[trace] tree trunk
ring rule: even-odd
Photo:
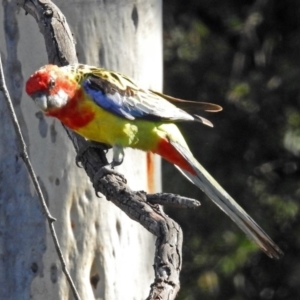
[[[39,67],[47,63],[47,58],[43,39],[33,18],[25,15],[23,9],[18,9],[13,1],[3,1],[3,8],[0,12],[0,20],[4,27],[0,29],[0,42],[5,68],[6,79],[33,164],[52,214],[57,220],[55,225],[68,268],[83,299],[146,299],[153,276],[152,266],[153,260],[154,239],[148,232],[103,198],[97,198],[90,182],[84,171],[76,167],[73,147],[60,123],[53,119],[45,119],[24,93],[24,82],[31,73]],[[73,299],[64,276],[35,193],[19,155],[14,133],[4,102],[0,100],[0,107],[0,299]],[[62,1],[55,1],[66,17],[77,43],[78,58],[80,62],[100,66],[125,73],[147,88],[161,89],[162,74],[161,1],[156,0],[139,2],[133,2],[128,0],[102,1]],[[153,158],[137,151],[126,151],[125,163],[118,169],[126,177],[131,188],[138,190],[160,190],[160,178],[158,164],[152,164]]]

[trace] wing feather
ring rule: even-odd
[[[150,90],[144,90],[139,88],[133,81],[122,74],[94,67],[84,68],[77,67],[77,72],[83,73],[79,78],[86,93],[92,98],[95,103],[104,109],[119,116],[131,120],[140,119],[169,122],[194,121],[198,121],[208,126],[212,126],[211,122],[195,114],[200,110],[212,112],[220,111],[222,108],[218,105],[210,103],[189,101],[175,98]]]
[[[222,111],[222,107],[216,104],[211,103],[207,102],[201,102],[186,100],[175,98],[171,96],[160,93],[156,91],[151,90],[151,92],[169,101],[175,105],[188,112],[194,113],[196,111],[217,112]]]

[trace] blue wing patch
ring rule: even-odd
[[[130,120],[141,119],[155,121],[163,121],[167,122],[182,121],[194,121],[195,119],[193,116],[172,104],[160,96],[150,91],[144,90],[132,90],[127,93],[122,89],[119,89],[118,87],[107,80],[91,76],[83,80],[83,87],[86,93],[92,98],[94,102],[102,108],[110,112],[119,116]]]
[[[92,82],[88,79],[83,82],[83,87],[87,94],[101,107],[106,110],[119,116],[130,120],[134,120],[136,118],[140,118],[146,115],[146,113],[140,110],[126,102],[126,96],[122,96],[117,90],[114,94],[106,94],[102,89],[98,87],[94,87]]]

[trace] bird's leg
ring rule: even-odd
[[[81,167],[80,162],[81,164],[82,158],[84,154],[88,149],[93,148],[101,150],[107,153],[107,150],[111,148],[109,145],[100,143],[94,141],[86,140],[86,144],[85,142],[84,146],[81,146],[77,153],[76,158],[76,165],[79,167]]]
[[[114,144],[113,147],[113,161],[111,163],[111,167],[113,168],[117,166],[121,165],[124,159],[124,151],[122,146],[118,144]]]
[[[107,165],[101,168],[95,175],[93,180],[94,184],[99,181],[102,177],[108,175],[112,175],[120,177],[123,182],[126,183],[127,181],[125,177],[121,174],[114,170],[114,167],[121,165],[124,159],[124,152],[123,147],[119,144],[114,144],[113,147],[113,159],[111,163],[110,162],[111,169],[109,169]]]
[[[94,176],[93,180],[93,184],[95,188],[99,182],[102,178],[103,177],[107,175],[111,175],[118,176],[121,180],[122,182],[126,184],[127,182],[126,178],[121,174],[114,170],[114,167],[119,165],[122,164],[124,158],[124,154],[123,147],[117,144],[116,143],[113,147],[113,159],[111,163],[110,162],[111,169],[107,167],[109,166],[107,165],[102,167],[98,170]],[[101,197],[97,191],[97,189],[95,189],[96,191],[96,195],[97,197]]]

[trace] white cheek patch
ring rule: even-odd
[[[48,106],[49,108],[53,107],[58,108],[62,107],[66,105],[68,101],[68,96],[61,88],[57,93],[53,95],[49,95],[48,98]]]

